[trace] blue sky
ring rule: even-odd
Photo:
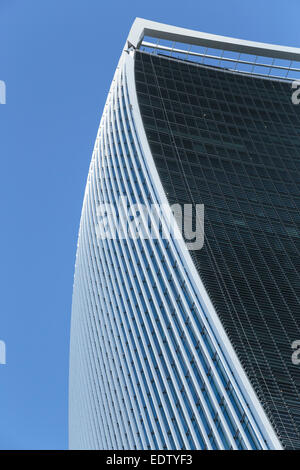
[[[136,16],[212,33],[300,47],[300,0],[188,0],[114,1],[90,0],[0,0],[0,80],[5,80],[7,88],[7,105],[0,105],[0,202],[1,206],[0,255],[0,339],[7,343],[7,365],[0,365],[0,449],[62,449],[67,447],[67,411],[69,332],[74,262],[81,207],[86,177],[95,137],[105,99],[116,64],[132,22]]]

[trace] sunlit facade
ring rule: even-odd
[[[300,371],[291,361],[291,343],[300,337],[299,319],[300,269],[300,229],[298,188],[300,179],[300,112],[291,100],[291,80],[300,72],[293,63],[300,60],[300,50],[220,37],[138,19],[133,24],[114,76],[102,117],[92,157],[84,199],[79,233],[74,282],[71,331],[69,405],[70,449],[267,449],[300,448]],[[98,206],[103,203],[117,204],[123,195],[130,206],[139,202],[149,207],[155,203],[162,207],[175,203],[205,204],[205,241],[202,250],[189,251],[184,239],[176,237],[101,239],[98,235]]]

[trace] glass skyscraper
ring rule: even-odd
[[[256,43],[197,32],[136,18],[129,34],[112,82],[98,132],[90,166],[82,210],[75,269],[72,312],[70,360],[69,411],[70,448],[105,449],[300,449],[300,366],[292,363],[292,343],[300,338],[300,192],[300,107],[292,102],[292,81],[300,76],[300,49]],[[129,207],[139,203],[150,209],[154,204],[162,208],[162,225],[168,217],[166,208],[174,204],[205,204],[204,244],[201,249],[189,250],[184,236],[163,237],[153,219],[157,237],[99,237],[99,206],[104,205],[118,206],[120,199]]]

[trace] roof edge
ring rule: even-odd
[[[136,18],[133,23],[127,39],[128,45],[138,48],[144,36],[148,36],[159,39],[164,39],[182,43],[207,47],[215,49],[225,50],[265,57],[283,59],[300,62],[300,48],[290,47],[250,41],[223,36],[207,33],[197,31],[161,23],[141,18]]]

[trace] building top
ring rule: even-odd
[[[127,41],[128,47],[143,48],[168,53],[173,56],[196,61],[198,59],[210,61],[212,66],[217,60],[220,66],[234,63],[233,69],[237,71],[276,78],[292,80],[300,78],[300,48],[282,46],[251,41],[216,35],[164,24],[140,18],[136,18],[130,31]],[[209,52],[217,49],[217,54]],[[188,49],[184,48],[185,43],[189,45]],[[183,47],[176,47],[177,42]]]

